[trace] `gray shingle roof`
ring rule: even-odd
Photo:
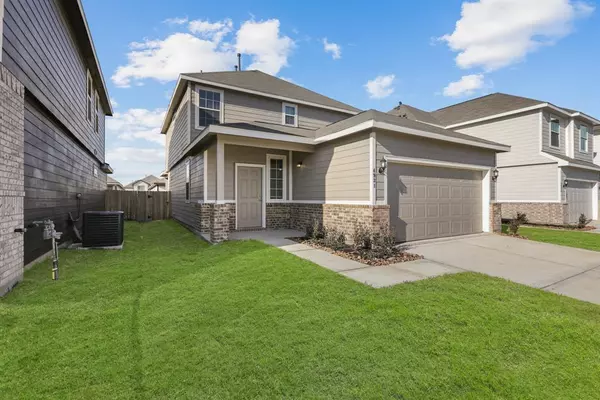
[[[339,109],[354,113],[361,111],[352,106],[320,94],[305,88],[284,80],[256,70],[249,71],[232,71],[218,72],[196,73],[188,73],[182,74],[183,78],[187,77],[212,82],[216,84],[226,85],[259,92],[269,95],[274,95]]]
[[[553,153],[552,154],[548,153],[545,153],[552,156],[563,160],[575,165],[572,166],[574,167],[581,166],[589,168],[592,168],[598,171],[600,171],[600,166],[590,162],[579,160],[562,155]]]
[[[122,187],[122,184],[113,178],[107,175],[107,184],[116,185],[121,185]]]
[[[416,121],[437,125],[442,125],[442,123],[435,118],[431,113],[406,104],[402,104],[389,111],[388,114],[395,115],[401,117],[405,116],[407,118],[411,120]]]
[[[545,103],[545,102],[528,98],[499,93],[496,93],[481,97],[447,107],[431,112],[432,116],[446,126],[487,117],[498,114],[512,111]]]
[[[433,133],[445,136],[454,139],[466,140],[486,145],[510,147],[503,144],[486,140],[428,124],[393,115],[388,113],[384,113],[376,110],[368,110],[354,116],[327,126],[317,130],[317,138],[346,129],[370,120],[391,124],[401,128],[403,127],[409,129]]]
[[[125,188],[132,188],[134,184],[138,182],[143,181],[149,184],[150,185],[152,185],[158,182],[164,182],[164,180],[153,175],[149,175],[141,179],[137,180],[136,180],[126,185]]]
[[[302,137],[315,138],[315,130],[282,125],[256,121],[249,123],[229,123],[221,124],[220,126],[230,127],[234,128],[247,129],[259,131],[263,132],[285,134]]]

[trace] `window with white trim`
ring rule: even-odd
[[[190,172],[190,161],[188,160],[185,165],[186,170],[185,197],[186,202],[189,202],[191,198],[191,193]]]
[[[205,127],[222,123],[222,112],[223,92],[201,88],[197,88],[198,98],[198,104],[197,123],[198,127]]]
[[[297,105],[286,103],[282,103],[282,124],[285,125],[297,127],[298,125],[298,109]]]
[[[136,186],[136,191],[145,191],[145,186],[141,184]]]
[[[580,152],[586,152],[586,154],[589,150],[589,129],[588,127],[584,125],[580,125],[579,132],[580,130]]]
[[[100,110],[99,97],[97,91],[95,94],[95,132],[98,133],[99,133],[99,126]]]
[[[558,118],[552,117],[550,120],[550,146],[552,147],[559,148],[560,146],[560,121]]]
[[[287,173],[287,167],[286,156],[280,155],[267,155],[268,181],[268,198],[272,201],[281,201],[285,200],[286,193]]]
[[[91,75],[88,69],[87,73],[87,77],[86,98],[87,98],[86,105],[86,115],[88,122],[92,122],[93,121],[92,116],[93,118],[93,103],[94,105],[93,98],[93,91],[94,93],[93,87],[93,83]]]

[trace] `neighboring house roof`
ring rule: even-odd
[[[107,176],[107,185],[118,185],[122,186],[122,184],[113,178],[109,176]]]
[[[542,154],[549,158],[555,159],[559,159],[559,166],[566,166],[585,169],[591,170],[600,171],[600,166],[597,165],[591,162],[584,161],[576,159],[571,158],[564,155],[554,154],[555,153],[550,154],[550,153],[543,152]]]
[[[81,0],[75,1],[62,1],[60,2],[64,9],[70,23],[75,32],[75,36],[78,44],[81,47],[82,55],[89,69],[99,94],[101,103],[106,115],[113,116],[113,111],[110,99],[92,37],[87,21]]]
[[[166,186],[166,182],[164,179],[163,181],[157,182],[149,186],[148,190],[151,190],[156,187]]]
[[[233,71],[198,73],[187,73],[181,74],[171,99],[167,113],[161,131],[164,135],[167,130],[181,97],[185,91],[185,81],[191,81],[230,90],[240,91],[282,100],[297,104],[305,105],[337,111],[351,115],[356,114],[361,110],[352,106],[315,92],[277,77],[255,70],[248,71]]]
[[[480,120],[529,109],[533,109],[547,107],[551,107],[558,111],[573,117],[580,116],[591,120],[596,124],[600,124],[600,121],[588,115],[578,111],[562,107],[557,106],[549,102],[501,93],[495,93],[488,95],[473,99],[437,110],[430,113],[433,118],[439,121],[443,125],[447,127],[464,124],[468,122]]]
[[[367,129],[374,128],[396,131],[402,133],[478,147],[489,148],[500,151],[510,151],[510,146],[505,145],[435,126],[425,123],[416,121],[375,110],[367,110],[355,116],[329,125],[318,130],[317,131],[316,143],[333,139]]]
[[[125,188],[133,188],[137,183],[142,182],[146,183],[150,186],[157,183],[164,182],[164,180],[153,175],[149,175],[143,178],[132,182],[126,185]]]
[[[388,114],[396,115],[397,116],[407,118],[411,120],[436,125],[442,126],[442,123],[435,118],[431,113],[406,104],[400,104],[400,105],[389,111]]]

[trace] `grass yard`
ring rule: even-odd
[[[370,288],[259,242],[232,242],[210,247],[171,220],[145,224],[127,223],[124,251],[62,251],[60,282],[51,282],[48,263],[41,263],[26,273],[25,281],[0,302],[0,398],[106,399],[271,399],[325,398],[338,399],[498,399],[502,398],[555,399],[597,399],[600,392],[600,307],[478,274],[459,274],[382,289]]]
[[[554,229],[527,227],[521,227],[519,230],[519,234],[531,240],[548,243],[584,249],[596,251],[600,251],[600,234],[578,231],[574,231]],[[503,232],[508,233],[508,225],[503,225]]]

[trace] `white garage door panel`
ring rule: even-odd
[[[388,168],[388,201],[391,207],[390,211],[391,221],[399,241],[409,241],[482,232],[482,172],[475,171],[397,164],[391,164]]]
[[[584,214],[588,219],[592,218],[593,212],[592,208],[593,194],[593,183],[569,180],[569,185],[566,190],[568,207],[569,221],[571,223],[577,223],[581,214]]]

